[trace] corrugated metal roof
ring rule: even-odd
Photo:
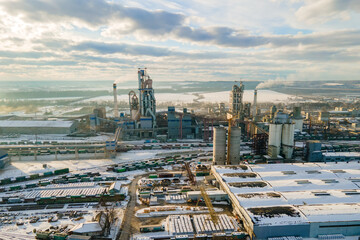
[[[71,127],[74,122],[70,121],[21,121],[15,120],[17,121],[13,121],[3,120],[5,121],[0,121],[0,127],[6,128],[9,127],[20,127],[18,128],[25,127],[44,127],[63,128],[67,128]]]

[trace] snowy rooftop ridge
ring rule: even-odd
[[[260,225],[306,224],[310,222],[341,221],[360,221],[360,207],[359,203],[360,191],[360,163],[354,162],[344,163],[321,163],[287,164],[255,165],[247,165],[248,169],[238,167],[212,166],[212,170],[216,178],[221,181],[227,186],[223,188],[238,201],[240,205],[244,208],[255,224]],[[290,208],[299,214],[288,215],[285,208]],[[243,177],[251,175],[248,173],[255,173],[250,177]],[[261,185],[262,181],[266,186]]]
[[[0,123],[0,127],[47,127],[64,128],[72,127],[73,123],[72,121],[41,121],[27,120],[23,121],[19,120],[10,120],[12,121],[6,120],[1,120]]]

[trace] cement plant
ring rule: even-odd
[[[160,70],[140,68],[133,72],[134,80],[128,87],[119,81],[103,86],[102,95],[74,98],[65,95],[42,99],[25,99],[6,97],[1,100],[0,135],[0,239],[84,240],[89,239],[177,240],[266,239],[270,240],[333,239],[360,240],[360,96],[354,90],[337,94],[330,92],[299,94],[294,86],[284,90],[257,87],[261,82],[239,80],[209,89],[212,83],[203,83],[203,91],[177,93],[168,89],[186,85],[181,84],[163,88],[149,75]],[[64,94],[72,91],[60,91]]]

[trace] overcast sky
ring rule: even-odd
[[[121,0],[0,0],[0,80],[104,80],[127,81],[136,79],[136,68],[146,66],[155,81],[198,80],[206,81],[239,80],[304,80],[360,80],[360,0],[174,0],[141,0],[137,1]]]

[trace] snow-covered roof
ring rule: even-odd
[[[30,121],[10,120],[12,121],[6,120],[2,120],[4,121],[0,121],[0,127],[5,127],[3,128],[10,127],[47,127],[64,128],[68,128],[72,126],[74,122],[70,121],[36,121],[28,120]]]
[[[322,154],[326,157],[360,157],[360,153],[358,152],[325,152]]]
[[[332,221],[343,221],[350,205],[355,209],[349,220],[360,220],[360,207],[359,203],[360,191],[360,163],[357,162],[341,163],[321,163],[249,165],[247,169],[243,168],[236,168],[220,166],[212,166],[212,170],[217,178],[221,178],[223,182],[227,186],[225,190],[236,198],[241,206],[246,210],[254,223],[260,225],[273,225],[298,224],[315,221],[328,221],[329,217],[325,217],[327,208],[332,215]],[[270,217],[265,216],[266,214],[257,215],[256,213],[261,212],[261,208],[266,208],[283,209],[290,207],[297,213],[292,216],[281,214],[276,214]],[[311,209],[313,205],[316,212],[306,211],[304,213],[303,209]],[[250,211],[253,208],[258,208],[255,213]]]
[[[225,195],[227,195],[227,193],[221,190],[218,190],[214,191],[206,191],[206,193],[210,196]],[[186,193],[188,194],[186,195],[191,196],[196,196],[201,195],[201,191],[190,191]]]
[[[340,203],[338,204],[315,205],[303,205],[298,207],[307,218],[310,222],[324,222],[345,221],[360,221],[360,203],[348,204],[344,204]]]
[[[85,233],[97,232],[101,232],[103,230],[98,222],[84,222],[86,223],[81,223],[73,227],[70,231],[70,232],[82,234]]]

